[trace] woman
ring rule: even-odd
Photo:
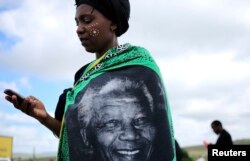
[[[174,148],[174,141],[170,110],[167,105],[166,93],[161,79],[161,75],[157,65],[146,49],[128,44],[118,45],[117,38],[126,32],[129,26],[128,22],[130,14],[130,5],[128,0],[76,0],[76,12],[75,19],[77,27],[76,31],[81,43],[85,50],[96,55],[96,60],[82,67],[75,75],[75,79],[74,86],[64,91],[59,100],[54,118],[47,113],[44,106],[41,101],[32,96],[27,97],[19,107],[16,96],[6,96],[6,99],[13,103],[15,107],[19,109],[40,121],[44,125],[60,137],[60,141],[58,153],[58,160],[67,161],[84,160],[88,161],[96,157],[92,147],[86,142],[80,142],[76,141],[74,136],[81,136],[78,132],[73,132],[73,130],[80,127],[74,120],[74,116],[79,116],[79,114],[75,115],[75,111],[79,111],[83,112],[82,119],[90,117],[84,113],[86,111],[76,110],[73,108],[79,108],[78,103],[82,99],[84,91],[88,90],[91,84],[97,85],[104,82],[103,76],[110,75],[115,78],[114,71],[120,75],[125,75],[131,77],[135,77],[138,83],[142,81],[148,85],[161,87],[158,91],[163,97],[157,101],[161,110],[156,117],[157,123],[161,130],[167,132],[163,137],[155,139],[156,145],[163,148],[159,148],[158,152],[154,152],[155,157],[146,157],[153,161],[171,161],[175,160]],[[139,149],[130,147],[131,144],[127,144],[127,148],[109,152],[123,161],[139,161],[142,157],[138,157]],[[127,128],[133,131],[135,127],[128,125],[132,124],[123,120],[122,132]],[[105,157],[98,157],[94,161],[111,161],[112,156],[105,155]],[[153,101],[158,100],[158,95],[156,94],[152,95]],[[117,93],[109,95],[108,99],[121,94]],[[83,147],[76,150],[78,143]],[[90,131],[89,136],[95,136]],[[151,155],[152,150],[146,150],[151,152],[146,155]],[[89,103],[96,103],[95,99]],[[120,99],[114,99],[116,103]],[[134,76],[129,73],[136,73]],[[139,145],[134,145],[134,147],[139,147]],[[72,150],[77,151],[72,154]],[[88,151],[84,150],[88,147]],[[122,110],[127,109],[123,107]]]

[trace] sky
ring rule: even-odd
[[[133,45],[142,46],[149,50],[160,68],[166,88],[172,114],[175,136],[181,147],[202,144],[204,140],[214,143],[218,137],[211,130],[210,123],[217,118],[222,122],[224,127],[232,136],[233,140],[250,138],[250,107],[250,24],[250,0],[244,0],[150,0],[131,0],[131,16],[129,21],[130,27],[127,33],[118,39],[120,44],[129,42]],[[48,111],[53,117],[59,94],[65,89],[72,86],[74,74],[81,66],[95,59],[94,55],[85,51],[77,37],[74,18],[75,10],[74,1],[64,0],[0,0],[0,91],[10,87],[25,96],[32,95],[42,100]],[[35,149],[36,153],[57,152],[58,139],[46,128],[37,121],[16,109],[5,100],[3,91],[0,95],[0,135],[14,137],[13,152],[26,152],[31,153]]]

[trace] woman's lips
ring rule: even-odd
[[[85,42],[89,40],[88,38],[79,38],[81,42]]]
[[[87,38],[79,38],[83,46],[87,45],[89,41],[89,39]]]

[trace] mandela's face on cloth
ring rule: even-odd
[[[146,104],[143,105],[138,98],[130,96],[120,96],[119,98],[113,97],[107,99],[102,97],[96,98],[95,106],[100,106],[99,110],[95,112],[95,117],[91,119],[91,128],[95,135],[95,143],[94,147],[98,149],[102,158],[106,161],[147,161],[151,154],[154,149],[153,144],[155,137],[156,133],[156,129],[153,122],[152,117],[152,112],[149,107],[142,107]],[[102,101],[98,101],[100,98]],[[101,102],[101,106],[99,103],[97,102]]]

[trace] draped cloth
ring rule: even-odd
[[[64,117],[62,123],[57,160],[60,161],[175,161],[174,142],[171,112],[168,104],[166,91],[162,79],[160,71],[150,54],[145,48],[125,44],[109,49],[102,58],[89,64],[87,68],[71,90],[67,94]]]

